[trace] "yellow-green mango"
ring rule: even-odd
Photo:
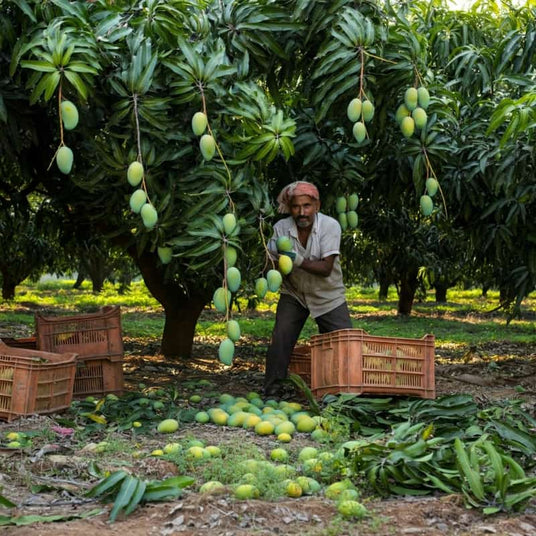
[[[266,279],[267,279],[267,283],[268,289],[272,292],[277,292],[281,286],[282,280],[282,275],[277,269],[272,269],[268,271]]]
[[[227,265],[227,267],[231,267],[235,265],[237,260],[237,249],[231,246],[226,246],[224,251],[224,255]]]
[[[415,129],[415,122],[413,118],[411,117],[405,117],[402,121],[400,127],[403,134],[406,138],[410,138],[414,133]]]
[[[353,229],[357,228],[358,224],[358,216],[357,212],[352,210],[353,211],[348,211],[346,215],[347,217],[348,226],[352,229]]]
[[[276,241],[276,246],[278,251],[281,252],[290,252],[292,249],[292,242],[289,236],[279,236]]]
[[[353,98],[349,103],[347,109],[347,115],[348,119],[352,122],[356,122],[360,118],[362,111],[362,101],[358,98]]]
[[[234,342],[240,339],[241,333],[240,327],[238,322],[235,320],[230,320],[227,322],[226,329],[228,338]]]
[[[362,143],[366,137],[367,131],[365,125],[362,121],[359,121],[354,124],[353,129],[353,134],[355,138],[358,143]]]
[[[433,211],[433,201],[431,197],[427,195],[422,195],[420,198],[420,204],[421,212],[422,212],[424,216],[429,216]]]
[[[405,104],[400,104],[396,111],[395,116],[396,122],[400,125],[403,119],[406,117],[410,116],[411,114],[410,110],[407,108]]]
[[[419,129],[423,129],[426,125],[427,121],[427,116],[426,112],[423,108],[419,107],[416,107],[412,112],[412,119],[413,117],[415,123],[415,127]]]
[[[406,106],[409,111],[413,111],[417,106],[418,102],[418,92],[416,88],[415,87],[411,87],[406,89],[404,97],[404,102]]]
[[[72,168],[73,162],[73,153],[71,149],[64,145],[59,148],[57,153],[56,158],[57,165],[60,171],[65,174],[69,174]]]
[[[215,153],[215,147],[216,149],[215,141],[212,135],[208,134],[204,134],[200,140],[200,148],[202,155],[205,160],[210,161],[213,157]]]
[[[198,111],[193,115],[191,125],[192,123],[192,129],[195,135],[198,136],[202,135],[205,131],[208,123],[206,114],[200,111]]]
[[[347,201],[346,197],[342,196],[341,196],[336,199],[336,205],[335,207],[338,214],[345,212],[346,212],[347,208]]]
[[[373,104],[370,100],[365,100],[362,104],[362,112],[363,120],[366,122],[370,122],[374,116],[375,108]]]
[[[142,164],[138,161],[134,161],[130,163],[127,172],[127,179],[130,185],[135,187],[139,185],[143,179],[144,173],[144,169]]]
[[[429,104],[430,100],[430,96],[428,90],[424,87],[422,86],[417,89],[418,95],[418,105],[424,109],[426,110]]]
[[[431,197],[433,197],[437,192],[439,187],[439,183],[438,182],[434,177],[431,177],[426,180],[426,188],[427,194]]]
[[[228,267],[226,275],[227,283],[228,287],[231,292],[236,292],[240,286],[241,282],[241,274],[238,268],[234,267]]]
[[[168,264],[171,262],[172,258],[172,253],[173,251],[171,247],[159,247],[161,246],[157,247],[157,253],[159,258],[163,265],[164,264]]]
[[[213,302],[215,307],[217,311],[224,313],[226,312],[231,303],[232,296],[230,291],[225,292],[225,289],[222,287],[218,287],[215,291],[213,295]]]
[[[352,210],[356,210],[358,206],[359,202],[359,198],[357,193],[353,193],[348,196],[347,205],[347,209],[351,211]]]
[[[146,203],[140,208],[140,213],[144,226],[148,229],[154,228],[158,220],[158,214],[154,206],[150,203]]]
[[[79,121],[79,114],[77,108],[73,102],[64,99],[61,103],[61,112],[63,125],[66,130],[70,130],[74,129],[77,125]]]
[[[235,215],[232,213],[228,213],[223,216],[222,221],[223,226],[225,234],[229,235],[233,232],[236,227],[237,223]]]
[[[131,210],[135,213],[139,213],[142,207],[147,201],[146,192],[142,189],[136,189],[132,194],[129,202]]]
[[[338,214],[338,220],[341,227],[342,231],[345,231],[348,227],[347,214],[344,212]]]
[[[263,277],[261,277],[256,280],[255,285],[255,291],[256,295],[260,298],[264,298],[268,290],[267,279]]]
[[[279,257],[278,262],[278,267],[281,274],[285,275],[289,274],[292,270],[293,268],[293,264],[292,259],[288,256],[283,254]]]
[[[230,338],[226,338],[220,342],[218,353],[219,359],[222,363],[228,366],[232,364],[232,361],[234,356],[235,346],[233,341]]]

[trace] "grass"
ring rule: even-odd
[[[397,316],[397,296],[395,287],[390,287],[386,301],[378,301],[376,288],[350,287],[346,293],[354,327],[363,329],[371,335],[418,338],[430,333],[435,334],[436,346],[453,347],[461,345],[477,345],[489,342],[500,342],[529,344],[536,343],[536,293],[532,293],[524,302],[522,307],[523,317],[508,324],[504,313],[492,311],[498,306],[498,293],[490,291],[487,297],[482,297],[480,290],[451,289],[448,294],[448,303],[436,304],[429,293],[424,301],[415,301],[411,317]],[[34,283],[28,281],[18,287],[15,301],[0,303],[0,318],[4,328],[11,326],[26,326],[29,334],[33,331],[35,307],[44,308],[54,314],[76,314],[93,311],[104,305],[120,305],[122,309],[123,336],[130,338],[146,338],[159,340],[163,331],[164,317],[162,307],[148,292],[143,282],[134,282],[128,292],[120,295],[112,284],[107,284],[99,295],[92,294],[90,284],[85,282],[79,290],[72,289],[75,280],[61,279]],[[276,294],[269,293],[254,311],[248,310],[245,300],[239,299],[241,312],[233,311],[233,316],[240,322],[243,344],[269,339],[273,325],[277,298]],[[221,338],[225,333],[225,318],[208,307],[199,319],[195,335],[202,339]],[[300,337],[302,341],[317,333],[316,323],[309,318]]]

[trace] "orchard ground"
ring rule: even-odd
[[[36,515],[36,522],[29,525],[2,527],[2,535],[41,535],[166,535],[170,534],[239,536],[272,534],[389,536],[395,535],[459,536],[463,535],[532,536],[536,533],[536,501],[530,502],[522,513],[487,516],[477,510],[465,508],[462,496],[441,494],[424,497],[381,498],[365,492],[360,498],[371,514],[360,521],[347,521],[337,513],[336,504],[321,494],[296,498],[280,497],[273,500],[237,500],[230,492],[219,495],[202,495],[196,491],[204,475],[202,465],[191,466],[189,474],[198,482],[184,489],[183,495],[177,500],[140,506],[126,518],[111,524],[108,519],[111,505],[83,498],[83,493],[87,487],[87,469],[90,459],[105,463],[88,445],[103,439],[102,434],[81,442],[62,441],[57,449],[47,450],[48,445],[37,441],[30,450],[0,448],[2,494],[18,505],[14,511],[0,507],[0,515]],[[243,396],[253,391],[260,392],[263,374],[263,356],[267,340],[239,344],[233,367],[222,367],[217,358],[218,338],[209,335],[196,338],[192,360],[169,361],[159,355],[157,340],[125,337],[125,387],[127,391],[137,391],[141,384],[149,388],[176,389],[178,403],[201,408],[205,403],[187,403],[197,380],[209,380],[212,392]],[[536,406],[536,348],[534,344],[503,341],[466,345],[443,345],[436,340],[436,394],[469,393],[483,408],[495,401],[522,397],[533,414]],[[308,445],[318,446],[308,434],[296,434],[290,443],[282,445],[274,436],[260,436],[249,430],[225,426],[184,422],[176,433],[164,436],[154,433],[132,435],[130,431],[106,435],[107,442],[127,440],[132,447],[129,451],[117,451],[104,459],[109,471],[123,467],[138,476],[154,480],[185,473],[170,461],[146,454],[170,442],[195,438],[220,447],[224,455],[254,448],[265,452],[267,457],[273,448],[283,446],[293,453]],[[2,439],[9,431],[30,432],[49,429],[60,415],[34,416],[0,424]],[[28,327],[11,325],[7,328],[0,327],[0,336],[28,336]],[[57,521],[45,523],[38,516],[57,516]],[[297,393],[296,400],[306,406],[306,401]]]

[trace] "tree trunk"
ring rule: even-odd
[[[15,296],[15,291],[17,284],[11,280],[3,274],[2,279],[2,297],[4,301],[10,301],[14,300]]]
[[[434,285],[435,291],[435,299],[436,303],[446,303],[447,301],[447,291],[449,287],[448,284],[444,283],[437,283]]]
[[[160,351],[165,357],[176,357],[187,358],[191,357],[196,324],[199,317],[204,307],[210,300],[210,294],[202,289],[198,291],[186,289],[175,280],[165,280],[163,271],[159,267],[157,254],[144,253],[138,258],[135,248],[129,248],[129,252],[139,268],[145,283],[152,296],[163,306],[165,314],[165,322]]]
[[[80,265],[79,270],[77,276],[77,278],[73,286],[74,289],[80,289],[85,279],[85,275],[83,270],[81,266]]]
[[[388,292],[391,282],[391,278],[389,277],[380,277],[379,284],[378,300],[381,301],[386,301],[388,296]]]
[[[400,286],[398,306],[398,315],[410,315],[411,313],[416,291],[418,286],[418,269],[411,269],[401,274],[400,280]]]

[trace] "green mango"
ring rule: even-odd
[[[69,174],[71,171],[73,163],[73,153],[71,149],[64,145],[59,148],[57,153],[56,158],[57,165],[60,171],[65,174]]]
[[[362,121],[359,121],[354,124],[353,129],[352,131],[355,138],[358,143],[362,143],[365,139],[367,134],[366,126],[365,125]]]
[[[215,141],[212,135],[208,134],[204,134],[200,140],[200,148],[202,155],[205,160],[210,161],[213,157],[215,153],[216,146]]]
[[[396,122],[400,125],[403,119],[406,117],[410,116],[411,114],[410,110],[407,108],[405,104],[400,104],[396,111],[395,116]]]
[[[347,214],[344,212],[338,214],[338,220],[341,227],[342,231],[345,231],[348,227]]]
[[[77,125],[79,121],[79,114],[77,108],[73,102],[67,100],[63,100],[60,105],[61,109],[62,121],[65,129],[70,130],[74,129]]]
[[[224,250],[224,255],[227,265],[227,267],[231,267],[235,265],[237,260],[237,249],[231,246],[226,246]]]
[[[417,91],[418,95],[418,105],[424,109],[426,110],[428,108],[430,100],[430,96],[428,91],[425,87],[421,86],[422,87],[419,87]]]
[[[342,196],[341,196],[336,199],[336,203],[335,207],[338,214],[345,212],[346,212],[347,208],[347,201],[346,197]]]
[[[370,100],[365,100],[362,104],[362,111],[363,121],[366,122],[370,122],[374,116],[375,108],[373,104]]]
[[[228,338],[234,342],[238,340],[239,340],[240,336],[241,336],[241,332],[239,324],[236,320],[230,320],[227,322],[226,329],[228,337]]]
[[[358,206],[359,200],[358,194],[357,193],[353,193],[348,196],[347,204],[347,208],[349,211],[356,210]]]
[[[438,182],[435,178],[431,177],[426,180],[426,188],[427,194],[431,197],[433,197],[437,192],[439,187],[439,183]]]
[[[279,271],[275,269],[270,269],[267,274],[267,283],[268,289],[272,292],[277,292],[281,286],[282,280],[282,276]]]
[[[228,213],[223,216],[222,220],[224,231],[226,235],[230,235],[234,230],[236,227],[237,223],[235,215],[232,213]]]
[[[423,129],[426,125],[427,121],[427,116],[426,112],[423,108],[419,107],[416,107],[412,112],[412,119],[413,117],[415,123],[415,127],[419,129]]]
[[[192,130],[196,136],[201,136],[205,132],[208,122],[206,114],[200,111],[198,111],[193,115],[192,120]]]
[[[220,287],[215,290],[213,297],[213,302],[216,310],[220,312],[225,313],[230,306],[232,297],[231,293],[228,289],[226,294],[224,287]]]
[[[358,224],[358,216],[357,212],[353,211],[349,211],[346,215],[347,217],[348,227],[352,229],[353,229],[357,228]]]
[[[347,109],[347,115],[348,119],[352,122],[356,122],[360,118],[362,111],[362,101],[358,98],[354,98],[349,102]]]
[[[218,353],[219,359],[224,365],[231,366],[232,362],[234,356],[235,346],[233,341],[230,338],[226,338],[220,343]]]
[[[158,214],[154,206],[150,203],[146,203],[140,208],[140,213],[144,226],[148,229],[154,228],[158,220]]]
[[[129,202],[131,210],[135,213],[139,213],[142,207],[147,201],[146,192],[142,189],[136,189],[132,194]]]
[[[416,88],[412,87],[406,89],[404,96],[404,102],[406,106],[409,111],[413,111],[417,106],[418,102],[418,92]]]
[[[415,122],[413,118],[411,117],[405,117],[402,121],[400,127],[404,137],[409,138],[414,134],[415,128]]]
[[[144,174],[144,168],[142,164],[137,161],[133,161],[129,166],[127,172],[127,180],[131,186],[138,186],[141,182],[143,178]]]
[[[433,201],[431,197],[427,195],[422,195],[420,198],[420,205],[421,211],[424,216],[428,216],[432,214],[434,206]]]
[[[164,264],[168,264],[171,262],[172,258],[172,252],[173,252],[172,248],[168,247],[159,247],[161,246],[157,247],[157,253],[159,258],[163,265]]]
[[[276,240],[276,246],[278,251],[281,252],[288,252],[292,251],[292,241],[289,236],[279,236]]]
[[[226,275],[227,283],[228,287],[231,292],[236,292],[240,286],[241,282],[241,274],[238,268],[234,267],[228,267]]]
[[[260,299],[264,298],[267,292],[268,288],[267,279],[263,277],[261,277],[256,280],[255,285],[255,293]]]

